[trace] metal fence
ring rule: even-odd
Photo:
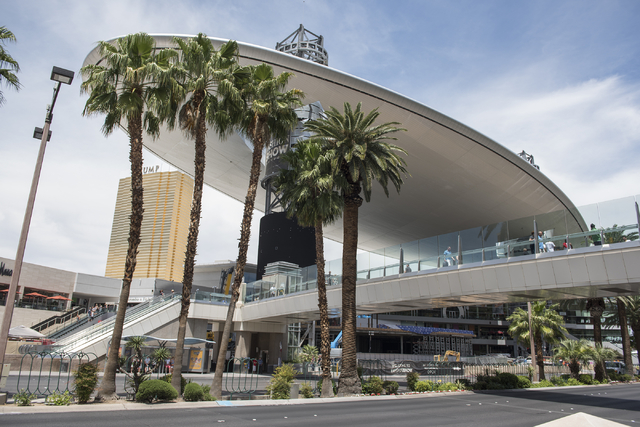
[[[258,389],[258,382],[264,366],[259,359],[251,358],[230,358],[227,363],[224,377],[224,390],[230,394],[230,401],[234,394],[248,394],[251,399],[251,394],[255,394]]]
[[[36,352],[29,352],[22,357],[20,365],[17,386],[18,391],[24,390],[32,394],[48,396],[55,392],[62,393],[66,391],[73,393],[73,384],[72,371],[77,369],[80,364],[94,361],[98,358],[92,353]]]

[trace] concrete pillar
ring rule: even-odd
[[[249,357],[250,352],[251,338],[251,332],[236,332],[236,343],[235,358],[244,358]]]

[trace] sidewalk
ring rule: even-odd
[[[149,404],[120,400],[103,403],[91,403],[82,405],[76,404],[65,406],[44,405],[44,399],[36,399],[33,406],[17,406],[12,402],[0,407],[0,414],[30,414],[53,413],[85,412],[150,410],[161,409],[181,409],[214,408],[222,406],[232,407],[249,406],[272,406],[326,403],[351,402],[370,400],[384,400],[407,399],[437,397],[444,397],[463,393],[468,394],[473,392],[465,392],[450,392],[419,394],[373,396],[362,396],[306,399],[274,400],[261,399],[249,400],[236,400],[230,401],[226,400],[207,402],[190,402],[180,401],[156,403]]]

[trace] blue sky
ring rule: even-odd
[[[20,64],[23,89],[18,93],[2,87],[7,102],[0,109],[0,184],[3,190],[0,206],[0,256],[14,258],[39,143],[30,137],[34,126],[43,126],[46,105],[50,102],[53,84],[48,78],[53,65],[78,71],[95,42],[134,32],[190,34],[201,32],[214,37],[228,38],[272,48],[301,24],[316,34],[324,35],[332,67],[404,94],[468,125],[515,152],[525,150],[534,155],[538,165],[578,206],[640,193],[640,32],[639,28],[640,3],[636,1],[351,1],[125,1],[117,0],[108,2],[62,1],[4,2],[0,22],[14,32],[19,42],[5,46]],[[127,138],[120,132],[106,138],[100,133],[100,118],[86,119],[80,115],[86,98],[80,94],[78,76],[71,87],[63,87],[55,111],[52,140],[48,147],[24,261],[85,273],[103,274],[105,265],[118,181],[129,174]],[[198,263],[236,258],[242,206],[211,189],[205,193]],[[255,260],[258,215],[255,216],[249,258]],[[330,246],[327,259],[339,257],[338,247]],[[146,165],[157,165],[159,161],[146,153]]]

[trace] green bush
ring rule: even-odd
[[[383,387],[387,394],[391,395],[392,394],[397,394],[399,388],[399,384],[395,381],[384,381],[383,383]]]
[[[565,386],[566,384],[565,380],[561,377],[556,376],[550,378],[550,382],[555,386]]]
[[[575,379],[576,378],[570,378],[566,381],[566,385],[569,386],[576,386],[583,385],[580,381]]]
[[[362,383],[362,394],[381,394],[384,390],[383,386],[383,382],[381,378],[377,376],[373,376],[367,381]]]
[[[473,384],[473,389],[476,390],[486,390],[488,385],[486,381],[477,381],[477,382]]]
[[[504,390],[505,388],[505,386],[501,383],[498,381],[491,381],[487,382],[487,390]]]
[[[88,403],[98,383],[98,377],[97,373],[98,369],[97,365],[92,363],[84,363],[79,366],[77,371],[74,373],[75,383],[75,394],[79,404]]]
[[[439,384],[437,388],[438,391],[454,391],[458,390],[458,386],[454,383],[450,382],[444,382],[446,383]]]
[[[199,401],[204,400],[204,393],[201,385],[197,383],[190,383],[185,386],[184,394],[183,392],[183,397],[185,401]]]
[[[213,397],[210,393],[210,390],[211,386],[209,385],[204,385],[202,386],[203,392],[203,400],[206,401],[215,401],[216,399],[214,395]]]
[[[415,385],[415,391],[417,392],[421,392],[432,391],[435,389],[434,384],[432,381],[425,380],[427,381],[418,381]]]
[[[504,372],[506,373],[500,373],[496,376],[499,381],[505,388],[506,389],[514,389],[518,388],[518,378],[516,375],[509,373]]]
[[[594,380],[591,374],[581,374],[580,373],[579,378],[580,383],[584,384],[589,385],[593,384]]]
[[[26,389],[22,389],[17,393],[13,395],[14,401],[17,406],[30,406],[33,399],[37,397],[35,394],[32,394],[25,390]]]
[[[266,388],[266,391],[270,394],[272,399],[290,399],[290,389],[295,377],[299,372],[290,364],[284,364],[277,368],[271,379],[269,384]]]
[[[622,374],[618,375],[619,380],[617,381],[629,382],[633,380],[633,377],[629,374]]]
[[[408,389],[411,391],[416,391],[416,384],[419,380],[419,374],[416,372],[410,372],[406,374],[406,378]]]
[[[304,398],[313,398],[314,394],[313,389],[309,383],[305,382],[301,384],[300,391]]]
[[[160,379],[155,380],[149,380],[142,383],[136,395],[137,402],[150,403],[156,399],[160,401],[165,400],[172,400],[177,398],[178,394],[177,390],[169,383]]]
[[[544,379],[546,380],[542,380],[538,383],[533,383],[531,388],[537,388],[554,387],[554,384],[548,380]]]
[[[180,395],[184,394],[184,391],[186,386],[190,381],[188,382],[186,378],[183,376],[181,376],[181,390]],[[159,379],[170,384],[172,379],[172,374],[167,374]]]
[[[50,395],[46,398],[46,403],[52,404],[56,406],[66,406],[70,404],[73,398],[67,389],[64,393],[62,393],[55,391]]]
[[[528,377],[524,376],[519,376],[517,377],[518,381],[518,388],[520,389],[531,388],[532,384]]]

